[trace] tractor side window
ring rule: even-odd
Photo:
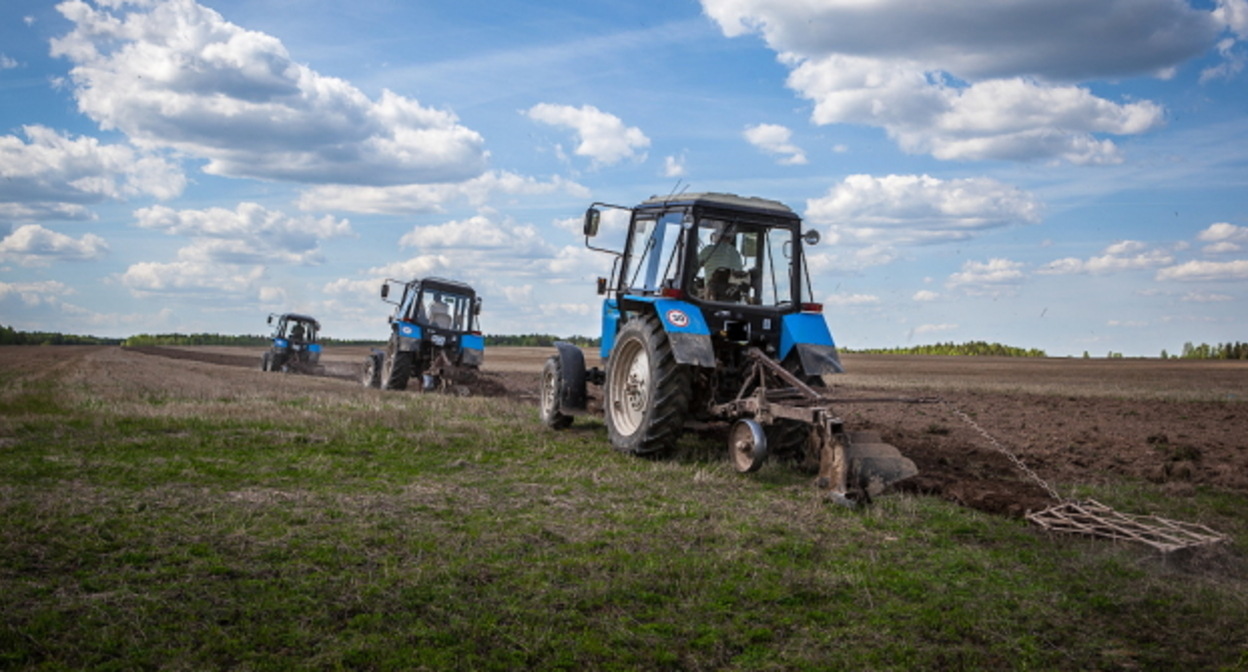
[[[760,258],[763,274],[762,291],[763,303],[770,305],[779,305],[793,302],[793,231],[782,228],[773,228],[767,230],[761,241],[763,245]]]
[[[671,284],[679,278],[680,262],[678,251],[681,238],[681,220],[684,213],[669,213],[660,219],[635,219],[629,251],[628,288],[654,294],[665,284]]]

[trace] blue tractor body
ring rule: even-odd
[[[323,373],[323,368],[320,364],[322,347],[319,341],[320,323],[311,316],[295,313],[269,314],[268,323],[274,326],[269,348],[262,356],[261,369],[265,371],[306,373],[317,374]]]
[[[461,282],[439,278],[427,278],[408,281],[386,280],[381,287],[381,298],[394,304],[395,308],[389,319],[391,332],[386,350],[374,350],[366,360],[362,382],[367,386],[388,389],[406,389],[411,378],[419,377],[425,390],[448,386],[458,379],[472,376],[484,360],[484,339],[477,324],[482,302],[472,287]],[[390,289],[392,284],[403,288],[397,300],[390,300]]]

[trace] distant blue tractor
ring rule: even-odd
[[[265,371],[278,372],[290,372],[322,375],[325,369],[320,365],[321,345],[319,341],[320,323],[310,316],[295,313],[269,314],[268,324],[275,325],[269,349],[262,356],[261,369]]]
[[[391,333],[386,350],[374,350],[366,359],[362,379],[364,386],[394,390],[405,390],[413,377],[419,377],[424,390],[447,389],[458,383],[471,381],[484,359],[484,339],[477,324],[482,302],[471,286],[460,282],[438,278],[428,278],[409,281],[386,279],[381,288],[381,298],[396,306],[390,318]],[[391,283],[404,289],[398,301],[389,300]]]
[[[803,249],[820,241],[817,231],[802,232],[800,217],[777,201],[726,194],[706,193],[651,198],[633,208],[595,202],[584,214],[586,247],[615,256],[610,278],[598,279],[598,293],[603,296],[601,350],[606,370],[586,369],[581,349],[559,342],[542,375],[541,414],[546,425],[559,430],[593,409],[588,384],[601,386],[601,406],[612,446],[638,456],[667,454],[687,426],[727,421],[731,462],[742,472],[757,471],[769,454],[787,457],[819,471],[819,482],[833,498],[843,502],[872,495],[891,483],[918,473],[912,462],[871,432],[846,432],[823,393],[825,375],[844,372],[837,350],[818,303],[813,303]],[[598,234],[602,207],[629,212],[629,224],[622,252],[592,246],[589,241]]]

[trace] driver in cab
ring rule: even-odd
[[[710,233],[709,243],[698,252],[698,261],[700,268],[700,276],[706,279],[706,288],[705,299],[716,301],[738,301],[741,297],[730,290],[730,278],[744,272],[744,261],[735,244],[735,235],[716,230]]]

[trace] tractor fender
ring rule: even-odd
[[[808,376],[843,373],[844,369],[831,334],[822,315],[811,313],[795,313],[782,316],[779,359],[784,362],[794,351],[803,371]]]
[[[582,412],[586,410],[587,390],[586,373],[583,353],[580,348],[568,342],[556,341],[554,344],[557,349],[560,363],[561,391],[559,402],[559,409],[565,413]]]
[[[668,337],[676,363],[711,368],[715,367],[716,362],[709,329],[701,310],[697,307],[683,300],[649,296],[628,296],[620,303],[628,310],[647,313],[652,312],[658,319]]]
[[[480,367],[483,362],[485,345],[483,336],[476,334],[465,334],[460,337],[460,342],[461,350],[459,363],[464,366]]]
[[[395,333],[398,338],[398,352],[410,352],[419,351],[422,335],[421,327],[415,324],[404,321],[397,321],[394,323]]]

